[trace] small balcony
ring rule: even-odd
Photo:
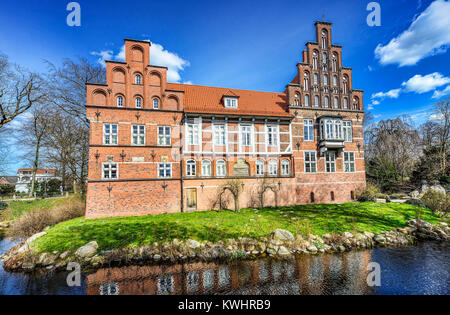
[[[342,128],[342,116],[338,115],[326,115],[319,117],[320,124],[319,143],[319,149],[321,156],[327,151],[337,151],[338,153],[344,149],[345,145],[344,143],[345,141]]]

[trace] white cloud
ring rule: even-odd
[[[171,82],[181,82],[181,76],[180,72],[190,65],[189,61],[185,60],[177,55],[177,54],[164,49],[162,45],[156,43],[152,43],[150,50],[150,63],[154,65],[163,66],[168,67],[167,76],[167,80]],[[98,62],[106,68],[105,60],[110,60],[125,61],[125,45],[123,45],[118,54],[117,52],[116,56],[112,50],[108,50],[97,52],[91,52],[92,55],[99,56]],[[184,84],[192,84],[192,82],[188,81]]]
[[[450,95],[450,85],[449,85],[443,90],[438,90],[434,91],[434,93],[432,97],[432,98],[437,99],[447,95]]]
[[[400,67],[414,65],[422,59],[427,57],[446,52],[450,43],[450,2],[442,0],[436,0],[412,22],[408,29],[393,39],[385,46],[379,44],[375,50],[375,55],[382,65],[393,64],[398,64]]]
[[[450,83],[450,78],[446,77],[436,71],[435,73],[429,74],[424,76],[420,75],[416,75],[411,78],[407,81],[402,83],[402,87],[404,88],[405,92],[413,92],[421,94],[434,90],[437,88]]]
[[[400,88],[398,89],[393,89],[387,92],[380,92],[376,93],[371,96],[372,99],[377,99],[394,98],[398,98],[400,93],[401,93],[401,89]]]

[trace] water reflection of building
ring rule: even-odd
[[[367,265],[370,261],[370,251],[357,251],[338,255],[304,256],[296,259],[279,261],[273,260],[241,261],[228,264],[201,263],[183,264],[171,266],[130,266],[118,268],[105,268],[87,276],[87,294],[92,295],[102,294],[106,295],[123,294],[163,295],[184,294],[190,295],[213,294],[273,295],[296,294],[364,294],[369,292],[366,284],[367,270]]]

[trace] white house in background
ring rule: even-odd
[[[31,185],[33,169],[19,169],[17,173],[18,178],[15,189],[19,193],[29,193],[30,183]],[[56,179],[61,180],[61,177],[58,176],[56,169],[37,169],[36,174],[36,182],[41,182],[48,181],[52,179]]]

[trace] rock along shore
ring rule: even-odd
[[[395,231],[388,231],[375,234],[368,232],[353,234],[349,232],[345,232],[341,235],[326,234],[321,237],[310,234],[307,238],[299,235],[295,236],[288,231],[279,229],[272,232],[268,237],[257,239],[243,238],[223,240],[216,243],[206,242],[200,242],[191,239],[184,241],[175,239],[171,242],[165,243],[154,243],[153,245],[130,249],[122,249],[106,251],[99,251],[97,242],[93,241],[81,247],[74,252],[34,253],[31,247],[33,241],[47,233],[43,232],[34,235],[21,244],[16,246],[0,257],[4,262],[4,269],[10,272],[28,272],[39,270],[64,270],[69,262],[79,262],[84,269],[92,269],[104,267],[114,264],[164,263],[168,264],[193,261],[204,261],[246,259],[254,259],[269,256],[279,258],[300,254],[309,254],[332,253],[348,251],[355,249],[368,249],[376,247],[393,246],[407,246],[421,240],[448,241],[450,229],[446,223],[440,223],[433,225],[425,221],[410,220],[406,228],[399,228]]]

